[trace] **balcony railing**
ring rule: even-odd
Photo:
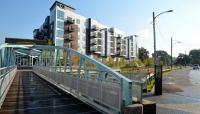
[[[100,30],[98,29],[100,28],[95,25],[94,24],[91,28],[91,30],[95,31]]]
[[[113,36],[111,36],[110,39],[110,41],[114,42],[115,41],[115,37]]]
[[[112,41],[110,44],[110,47],[115,47],[115,45]]]
[[[90,44],[97,45],[101,45],[102,43],[101,39],[91,39],[91,40]]]
[[[97,46],[95,45],[93,46],[89,49],[93,52],[97,53],[101,53],[101,46]]]
[[[67,28],[66,26],[66,31],[69,32],[73,32],[74,30],[72,26],[68,26]]]
[[[68,34],[64,35],[64,38],[68,41],[72,41],[72,37],[73,38],[71,34]]]
[[[74,24],[75,20],[69,17],[66,17],[68,18],[64,21],[68,24]]]
[[[119,34],[115,37],[120,38],[122,38],[122,36],[123,35]]]
[[[94,38],[97,38],[98,36],[97,32],[91,32],[91,35],[90,36]]]
[[[118,45],[116,46],[117,50],[121,50],[121,45]]]
[[[121,44],[121,39],[118,39],[116,40],[117,44]]]

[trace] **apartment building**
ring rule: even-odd
[[[45,36],[41,37],[41,31],[45,31],[46,27],[46,21],[48,24],[48,38],[51,39],[53,45],[58,46],[65,47],[69,47],[79,51],[80,52],[89,55],[93,57],[124,57],[128,59],[137,57],[137,41],[134,35],[127,35],[122,31],[113,27],[110,27],[105,25],[94,19],[82,16],[76,12],[76,9],[68,5],[56,1],[52,6],[50,9],[50,14],[48,23],[46,20],[40,28],[34,30],[34,38],[37,39],[46,38]]]
[[[46,40],[51,37],[49,35],[50,33],[49,28],[49,24],[50,16],[47,16],[45,19],[44,23],[42,24],[40,28],[36,29],[33,30],[33,35],[34,39],[42,39]]]

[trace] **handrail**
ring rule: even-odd
[[[6,68],[5,68],[2,70],[7,69],[9,70],[5,72],[0,76],[1,83],[0,86],[0,109],[6,96],[10,86],[11,86],[11,84],[15,76],[16,70],[16,66],[11,66]]]
[[[4,67],[0,68],[0,70],[3,70],[8,68],[10,67]]]

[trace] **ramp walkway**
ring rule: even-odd
[[[30,71],[18,71],[8,92],[0,111],[0,114],[100,114],[100,112],[99,112],[90,106],[72,96],[72,95],[67,94],[57,89],[42,79],[40,78],[35,74]]]

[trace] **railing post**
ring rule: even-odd
[[[80,58],[80,60],[78,70],[78,78],[80,78],[81,71],[83,62],[83,58]]]
[[[53,66],[53,59],[52,48],[50,48],[50,66]]]
[[[65,47],[63,52],[63,61],[64,61],[64,73],[66,75],[66,69],[67,69],[67,59],[66,58],[67,58],[67,51]],[[65,53],[64,53],[65,52]],[[64,55],[65,54],[65,55]],[[64,58],[65,57],[65,58]]]
[[[123,80],[122,83],[122,89],[123,95],[122,95],[123,97],[124,103],[125,101],[124,105],[127,106],[131,104],[132,104],[132,82],[127,82]]]
[[[70,77],[73,77],[73,69],[72,66],[73,68],[72,64],[72,60],[71,59],[72,53],[70,49],[67,49],[68,54],[67,55],[67,60],[69,64],[70,73]]]

